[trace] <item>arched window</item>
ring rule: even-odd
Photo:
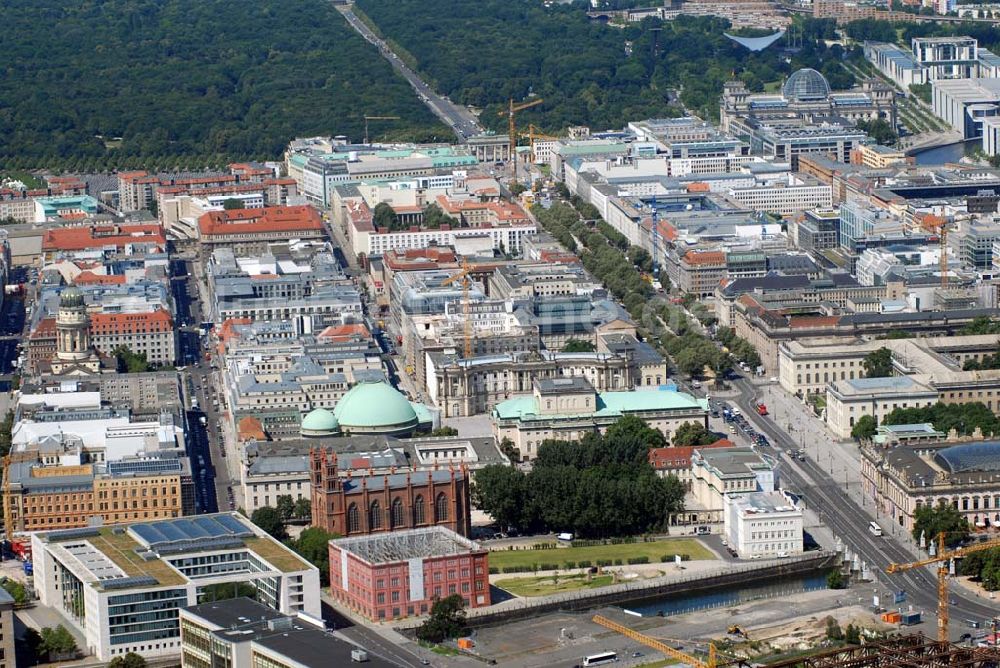
[[[442,492],[436,497],[435,506],[435,520],[439,522],[448,520],[448,503],[446,495]]]
[[[398,497],[392,501],[390,519],[392,528],[397,528],[404,525],[404,515],[403,504],[400,498]]]
[[[361,522],[359,509],[355,503],[351,503],[348,509],[347,516],[347,529],[349,534],[353,533],[357,533],[361,531]]]
[[[377,500],[376,500],[371,503],[369,511],[369,530],[381,529],[382,525],[382,521],[380,505]]]
[[[425,523],[425,506],[423,497],[419,494],[415,499],[413,508],[414,516],[414,523],[417,525],[421,525]]]

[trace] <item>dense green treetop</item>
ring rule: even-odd
[[[675,476],[658,477],[648,461],[649,448],[667,445],[663,434],[636,417],[630,416],[619,420],[603,435],[588,433],[579,442],[543,441],[530,473],[502,465],[491,465],[477,472],[473,494],[476,505],[488,513],[503,527],[513,527],[523,531],[570,531],[580,536],[595,537],[629,535],[663,529],[671,514],[683,510],[684,486]]]
[[[736,77],[746,82],[752,91],[762,91],[766,83],[780,82],[799,67],[813,67],[825,73],[834,88],[850,87],[854,79],[839,65],[842,47],[827,48],[817,37],[832,37],[833,22],[805,20],[803,48],[788,63],[778,47],[755,54],[723,36],[730,22],[718,18],[682,16],[666,23],[652,18],[619,28],[587,19],[588,2],[544,5],[536,0],[485,0],[457,3],[452,0],[359,0],[358,5],[393,42],[400,44],[438,88],[454,101],[485,108],[481,121],[499,131],[506,131],[506,120],[497,115],[508,98],[520,100],[532,94],[545,98],[544,104],[519,114],[519,124],[532,123],[553,131],[580,123],[601,129],[621,127],[630,120],[680,115],[680,107],[667,97],[669,89],[680,89],[682,103],[705,118],[716,118],[723,81]],[[654,50],[651,28],[661,27]]]
[[[990,408],[980,402],[960,404],[946,404],[939,402],[931,406],[924,407],[896,408],[886,416],[883,423],[887,425],[904,424],[932,423],[935,429],[946,433],[953,429],[960,435],[971,435],[978,426],[984,436],[1000,434],[1000,421]]]
[[[398,76],[373,47],[351,29],[331,4],[312,0],[258,0],[252,3],[223,0],[108,0],[81,2],[58,0],[10,0],[0,4],[0,19],[5,27],[3,79],[0,96],[0,161],[32,165],[83,157],[111,166],[125,157],[224,155],[230,158],[278,158],[290,138],[334,133],[362,139],[364,114],[401,116],[403,120],[380,125],[374,136],[451,139],[451,135],[429,112],[402,77]]]

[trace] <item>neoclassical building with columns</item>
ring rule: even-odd
[[[82,293],[75,286],[62,291],[56,321],[56,354],[50,361],[51,374],[72,376],[100,374],[101,370],[101,358],[91,343],[90,330],[90,320]]]
[[[1000,529],[1000,441],[979,439],[960,442],[909,442],[887,447],[872,442],[862,446],[861,468],[863,491],[866,497],[874,502],[880,513],[908,531],[913,531],[915,510],[925,505],[937,506],[942,500],[959,510],[975,530]]]

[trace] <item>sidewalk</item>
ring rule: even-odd
[[[777,384],[768,383],[756,385],[757,395],[769,408],[770,415],[765,419],[755,415],[747,416],[752,421],[771,420],[778,428],[785,431],[805,452],[806,456],[822,469],[839,485],[845,487],[847,493],[866,519],[878,522],[887,533],[896,538],[900,545],[916,558],[923,557],[913,539],[904,529],[880,512],[874,502],[862,495],[861,452],[853,440],[843,441],[833,437],[822,420],[813,412],[812,407],[786,392]],[[782,458],[787,465],[798,466],[789,459]]]

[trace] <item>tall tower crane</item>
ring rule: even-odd
[[[467,259],[463,258],[460,272],[450,277],[441,283],[442,287],[455,283],[460,282],[462,287],[462,305],[464,317],[464,356],[467,360],[472,357],[472,332],[470,294],[471,278],[471,266]]]
[[[531,162],[534,162],[536,158],[535,149],[535,139],[550,139],[552,140],[559,139],[559,137],[539,133],[533,124],[529,124],[529,133],[520,133],[520,137],[528,138],[530,143],[530,158]]]
[[[941,287],[945,289],[948,285],[948,265],[947,252],[948,248],[947,244],[948,232],[952,222],[943,217],[929,214],[924,216],[921,222],[921,226],[927,231],[938,234],[940,243],[940,247],[939,270],[941,274]]]
[[[938,640],[942,642],[949,642],[948,628],[949,624],[949,601],[948,578],[949,572],[948,561],[973,553],[993,548],[1000,547],[1000,539],[994,539],[948,551],[945,548],[945,538],[946,534],[943,532],[937,535],[937,548],[936,553],[926,559],[904,564],[890,563],[885,572],[892,574],[911,570],[933,564],[939,564],[937,571],[938,589]]]
[[[530,101],[516,104],[511,97],[507,110],[502,110],[497,114],[502,117],[506,116],[508,120],[509,148],[509,157],[512,167],[512,185],[517,183],[517,172],[516,153],[517,135],[515,118],[517,113],[526,109],[542,104],[544,100],[541,98],[537,98]]]
[[[365,115],[364,118],[365,123],[364,140],[364,144],[367,145],[369,141],[369,120],[399,120],[401,117],[393,116],[371,116]]]

